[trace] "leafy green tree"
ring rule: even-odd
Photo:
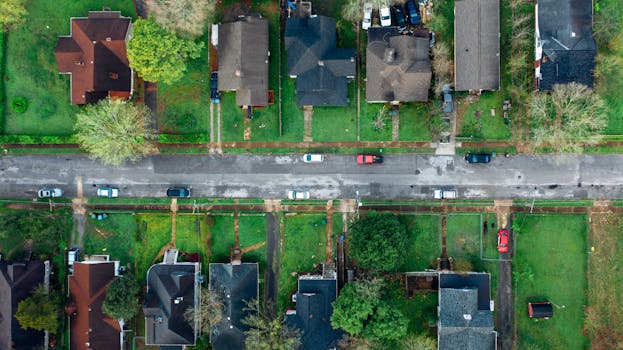
[[[69,232],[71,221],[62,213],[57,212],[53,213],[44,213],[29,211],[15,211],[13,212],[7,212],[0,215],[0,237],[18,236],[25,240],[32,239],[39,248],[39,252],[46,251],[46,252],[54,250],[58,245],[58,241]]]
[[[368,216],[355,221],[351,226],[349,248],[351,253],[357,260],[359,266],[366,269],[372,269],[382,271],[394,271],[404,263],[407,238],[404,225],[400,222],[396,216],[390,213],[378,214],[372,211]]]
[[[23,300],[18,304],[18,308],[15,317],[22,328],[26,329],[30,328],[41,331],[46,330],[55,334],[58,327],[59,321],[60,310],[58,306],[59,302],[59,298],[57,294],[53,293],[49,294],[43,285],[39,285],[34,290],[31,296]]]
[[[169,84],[179,80],[187,69],[186,60],[198,58],[205,43],[185,40],[166,30],[156,23],[152,18],[144,19],[138,18],[133,26],[133,38],[128,42],[127,54],[130,64],[144,80],[154,82],[161,82]]]
[[[408,321],[402,312],[389,304],[381,302],[377,307],[374,313],[371,317],[362,334],[365,337],[374,340],[396,340],[406,335],[407,331]]]
[[[242,322],[251,328],[245,332],[245,348],[251,350],[285,350],[298,349],[301,343],[299,331],[290,329],[284,325],[282,314],[272,318],[261,310],[257,298],[248,303],[245,309],[249,314]]]
[[[0,3],[0,28],[4,31],[17,28],[22,24],[25,23],[28,12],[25,6],[26,0],[2,0]]]
[[[147,6],[150,13],[158,24],[167,30],[175,33],[181,37],[186,38],[190,38],[202,35],[205,29],[207,19],[213,14],[217,0],[147,0]]]
[[[535,147],[548,147],[559,153],[568,152],[580,153],[584,143],[590,144],[595,143],[600,139],[599,133],[604,130],[607,125],[607,107],[604,101],[587,87],[578,83],[562,84],[555,85],[551,93],[536,92],[532,97],[529,107],[530,118]]]
[[[105,313],[115,319],[122,319],[127,321],[133,318],[138,313],[138,306],[137,299],[139,291],[139,284],[129,275],[117,277],[111,282],[106,291],[106,298],[103,304],[102,309]]]
[[[113,165],[119,165],[127,160],[134,161],[145,155],[153,152],[155,147],[147,141],[155,133],[148,127],[151,116],[147,107],[141,104],[136,105],[128,101],[116,99],[103,99],[98,104],[86,106],[77,116],[75,127],[76,132],[75,137],[81,147],[87,151],[94,158],[100,159],[102,162]]]

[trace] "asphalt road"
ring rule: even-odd
[[[85,196],[95,196],[95,185],[109,184],[119,186],[123,197],[164,197],[169,185],[190,185],[193,190],[193,197],[268,198],[285,198],[288,190],[310,190],[312,199],[353,198],[358,190],[362,199],[416,199],[432,198],[433,190],[440,188],[456,188],[460,198],[526,198],[549,199],[594,198],[623,198],[623,155],[526,156],[496,157],[490,164],[467,164],[461,157],[406,154],[385,155],[384,164],[359,166],[352,155],[328,155],[322,164],[308,164],[303,162],[300,155],[207,155],[203,156],[159,155],[120,167],[110,167],[82,156],[0,156],[0,197],[14,197],[33,198],[38,189],[45,186],[61,187],[69,197],[76,195],[76,176],[82,176]]]

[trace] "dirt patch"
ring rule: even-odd
[[[153,265],[163,258],[165,252],[169,249],[175,248],[175,246],[170,243],[167,243],[167,244],[163,246],[156,257],[152,260],[151,265]]]
[[[266,241],[262,241],[264,242],[259,242],[250,246],[240,249],[243,254],[251,251],[259,249],[265,245],[266,245]]]

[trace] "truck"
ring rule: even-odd
[[[452,189],[437,189],[439,190],[434,190],[434,198],[437,199],[454,199],[458,198],[458,193],[456,190]]]

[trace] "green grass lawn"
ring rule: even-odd
[[[419,271],[436,266],[436,260],[441,254],[441,217],[438,215],[402,215],[399,219],[406,224],[409,239],[408,250],[406,253],[406,261],[398,270],[407,272]]]
[[[210,262],[221,263],[225,263],[230,261],[230,248],[233,247],[234,241],[234,221],[233,216],[228,215],[226,216],[220,216],[214,215],[210,217],[211,224],[209,228],[210,236]]]
[[[417,103],[411,103],[401,106],[400,115],[399,140],[402,141],[431,141],[431,136],[427,126],[427,120],[429,117],[429,110],[427,104]]]
[[[278,300],[278,310],[282,311],[292,305],[290,301],[290,294],[296,290],[297,282],[297,278],[296,273],[314,272],[320,269],[320,264],[324,262],[325,258],[326,226],[322,224],[322,220],[326,217],[322,215],[292,215],[284,217],[284,238],[280,260]]]
[[[447,216],[446,226],[447,230],[446,240],[447,254],[457,260],[463,259],[471,262],[474,268],[476,268],[475,264],[480,261],[480,244],[481,222],[481,214],[455,214]]]
[[[497,233],[499,229],[497,222],[497,218],[495,213],[483,213],[483,235],[482,242],[483,258],[495,259],[499,259],[499,254],[497,248]]]
[[[79,108],[70,104],[69,75],[59,75],[54,55],[54,50],[59,36],[70,34],[70,17],[86,17],[89,10],[101,10],[103,5],[101,1],[95,0],[74,1],[68,0],[53,1],[41,0],[33,0],[28,3],[28,16],[24,25],[20,28],[9,33],[6,44],[6,71],[3,78],[6,91],[4,133],[9,134],[54,135],[67,135],[72,133],[75,115]],[[122,15],[135,17],[135,11],[131,1],[111,0],[104,4],[114,10],[122,10]],[[22,114],[15,113],[10,106],[11,100],[19,95],[27,98],[29,106],[26,112]]]
[[[344,107],[314,107],[312,121],[312,136],[314,141],[357,141],[356,93],[356,85],[353,81],[348,84],[348,90],[349,104]]]
[[[100,221],[88,218],[86,233],[83,238],[83,253],[90,254],[109,254],[112,260],[119,260],[122,265],[133,263],[137,249],[136,238],[141,236],[137,232],[138,228],[136,218],[133,214],[111,213],[107,219]]]
[[[387,114],[390,107],[380,103],[371,104],[365,102],[365,89],[362,93],[362,96],[360,110],[360,139],[366,141],[392,141],[392,117]],[[384,106],[386,110],[386,115],[384,119],[384,128],[379,129],[372,123],[377,120],[377,116],[379,112]]]
[[[583,333],[584,309],[586,305],[587,229],[587,217],[582,215],[553,215],[549,216],[528,216],[515,238],[516,253],[513,263],[516,299],[515,309],[518,345],[518,349],[586,349],[588,345],[587,339]],[[539,321],[528,318],[527,304],[530,301],[549,301],[556,304],[553,319]],[[523,218],[517,217],[514,222],[520,222]]]
[[[475,136],[470,131],[472,125],[479,129],[483,138],[488,140],[499,139],[506,139],[510,138],[511,134],[509,125],[504,124],[503,112],[502,110],[503,100],[501,92],[484,92],[477,101],[471,102],[465,111],[463,117],[462,126],[460,131],[460,136],[466,137]],[[495,109],[495,116],[491,116],[491,109]]]
[[[244,121],[245,115],[243,115],[243,111],[240,107],[236,105],[236,92],[223,92],[221,95],[221,133],[222,141],[243,141],[244,137]],[[215,108],[215,117],[216,118],[216,105]],[[216,119],[215,120],[215,129],[216,127]]]
[[[205,215],[182,214],[178,213],[176,220],[176,246],[181,252],[196,253],[200,253],[202,263],[207,262],[209,254],[208,255],[207,237],[208,229]],[[202,266],[204,269],[206,266]]]
[[[135,266],[137,266],[138,275],[141,280],[146,277],[147,271],[152,264],[161,261],[162,257],[156,260],[156,258],[162,247],[171,241],[171,230],[172,220],[170,215],[166,214],[136,214],[136,218],[139,228],[139,233],[136,238]]]
[[[433,335],[434,333],[429,326],[435,326],[437,320],[438,292],[422,292],[414,295],[411,299],[405,298],[404,303],[401,308],[409,320],[408,332],[411,333],[418,334],[425,333]]]
[[[249,247],[259,243],[265,243],[262,246],[244,254],[243,261],[248,262],[258,262],[260,265],[260,274],[262,277],[266,266],[267,253],[266,248],[266,218],[264,215],[258,216],[245,216],[239,216],[239,235],[241,248]]]

